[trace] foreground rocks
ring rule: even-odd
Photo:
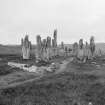
[[[61,69],[62,69],[62,67],[65,68],[65,66],[65,65],[70,62],[66,61],[62,61],[62,64],[61,62],[59,63],[51,63],[50,65],[46,66],[40,66],[40,67],[33,65],[29,66],[28,64],[24,64],[12,62],[8,62],[8,65],[12,67],[13,68],[17,68],[30,72],[38,73],[42,73],[42,74],[47,71],[48,72],[56,72]],[[63,66],[64,66],[64,67],[63,67]]]

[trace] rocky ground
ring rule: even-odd
[[[73,63],[71,62],[66,65],[66,69],[65,67],[61,72],[55,74],[51,74],[47,76],[45,76],[37,80],[34,80],[30,82],[23,83],[22,85],[18,85],[14,87],[2,88],[0,90],[0,105],[77,105],[73,103],[77,103],[81,105],[88,105],[89,101],[93,103],[93,105],[105,105],[105,61],[104,56],[102,57],[98,57],[92,61],[88,61],[88,62],[83,64]],[[4,67],[4,66],[6,62],[6,58],[4,56],[5,60],[4,61],[0,61],[0,68],[2,65],[4,71],[9,71],[6,69],[8,68],[10,72],[6,72],[0,76],[0,81],[2,81],[2,79],[5,76],[12,75],[10,74],[17,73],[23,75],[24,75],[25,79],[27,79],[29,75],[28,73],[23,73],[25,72],[15,70],[15,71],[10,69],[12,68]],[[52,62],[59,62],[62,60],[64,60],[64,58],[59,58]],[[0,86],[3,84],[1,82]],[[0,70],[2,71],[1,67]],[[9,59],[12,57],[8,58]],[[69,57],[68,60],[70,59]]]

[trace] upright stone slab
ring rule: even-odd
[[[84,49],[78,49],[78,51],[77,58],[81,61],[85,60],[84,59]]]
[[[54,39],[54,47],[57,47],[57,30],[55,28],[53,37]]]
[[[93,58],[95,55],[95,44],[93,35],[90,39],[90,48],[92,56]]]
[[[53,38],[52,41],[52,51],[51,56],[54,57],[55,55],[55,43],[54,45],[55,42]]]
[[[73,51],[72,52],[75,57],[77,57],[78,51],[78,43],[76,41],[73,45]]]
[[[55,42],[53,38],[52,41],[52,48],[56,47],[55,46],[54,42]]]
[[[42,48],[41,36],[39,35],[37,35],[36,38],[36,49],[35,54],[36,60],[42,59],[41,58],[41,54],[42,56],[41,52]]]
[[[47,39],[47,48],[51,48],[51,37],[48,36]]]
[[[91,57],[91,53],[89,44],[86,42],[85,46],[85,50],[84,54],[86,58],[86,59],[90,59]]]
[[[31,45],[31,43],[28,38],[28,35],[26,35],[24,39],[21,40],[22,52],[23,59],[29,59],[30,57]]]
[[[47,59],[49,60],[51,57],[51,37],[48,36],[47,39],[47,50],[46,48],[47,54]]]
[[[96,55],[101,56],[103,55],[103,54],[102,50],[99,48],[98,50],[98,54]]]
[[[42,50],[41,54],[42,52],[42,59],[45,61],[47,57],[47,50],[46,52],[47,46],[47,40],[45,39],[43,39],[42,44],[43,42],[42,46],[43,44]]]
[[[83,61],[84,59],[84,55],[85,57],[84,53],[85,53],[83,42],[83,39],[80,39],[79,41],[79,45],[77,57],[80,61]]]
[[[54,39],[53,42],[53,47],[54,57],[57,56],[57,30],[56,29],[54,30],[53,39]]]
[[[65,56],[67,56],[67,52],[68,50],[67,46],[65,46]]]
[[[61,42],[61,49],[64,49],[64,42]]]
[[[79,49],[83,49],[83,39],[80,39],[79,42]]]

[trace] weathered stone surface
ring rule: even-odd
[[[67,56],[68,50],[67,46],[65,46],[65,56]]]
[[[61,48],[64,49],[64,42],[61,42]]]
[[[52,38],[48,36],[46,39],[41,40],[41,38],[39,34],[37,37],[37,50],[35,51],[36,55],[35,53],[36,56],[36,59],[39,59],[40,57],[40,60],[45,60],[43,61],[48,60],[49,60],[49,59],[58,55],[59,55],[59,50],[57,46],[57,30],[54,30],[53,39],[50,39]]]
[[[41,44],[42,44],[40,35],[37,35],[36,39],[37,45],[37,49],[41,50],[39,49],[41,49]]]
[[[37,45],[36,43],[37,46],[35,52],[35,54],[36,60],[40,60],[41,58],[41,56],[42,44],[40,35],[37,35],[36,39]]]
[[[75,57],[77,56],[78,50],[78,43],[76,41],[73,45],[73,52],[72,52]]]
[[[57,30],[55,28],[54,32],[54,36],[53,34],[54,40],[54,47],[57,47]]]
[[[47,48],[51,48],[51,37],[48,36],[47,39]]]
[[[47,48],[46,51],[46,58],[48,61],[51,57],[50,50],[52,48]]]
[[[56,47],[55,46],[55,44],[53,43],[55,43],[53,38],[52,41],[52,48]]]
[[[24,39],[21,40],[22,52],[23,59],[29,59],[30,55],[31,47],[31,43],[28,38],[28,35],[26,35]]]
[[[86,42],[85,49],[84,48],[85,52],[84,50],[84,56],[87,58],[85,59],[90,59],[91,57],[91,53],[89,44]]]
[[[80,39],[79,42],[79,49],[83,49],[83,39]]]
[[[52,39],[52,55],[51,53],[52,57],[54,57],[56,56],[56,48],[55,39]]]
[[[86,41],[86,45],[83,44],[83,39],[80,39],[79,42],[79,46],[78,43],[74,43],[73,46],[73,53],[74,57],[76,57],[81,61],[85,62],[89,59],[92,59],[95,55],[95,45],[94,38],[93,35],[90,39],[90,43],[89,45]]]
[[[92,56],[93,58],[95,54],[95,45],[94,38],[95,37],[91,36],[90,41],[90,49]]]
[[[78,49],[77,58],[82,61],[83,61],[84,57],[84,49]]]

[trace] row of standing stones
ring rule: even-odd
[[[41,39],[41,36],[39,35],[37,35],[36,39],[37,45],[36,43],[35,54],[36,62],[43,60],[44,61],[49,61],[49,60],[58,56],[68,56],[72,55],[75,60],[77,60],[77,59],[83,62],[85,62],[89,59],[93,59],[95,56],[95,44],[93,35],[90,39],[90,41],[89,45],[87,41],[85,45],[83,42],[83,39],[80,39],[78,44],[76,41],[72,46],[72,48],[64,47],[64,43],[62,41],[60,46],[57,45],[57,30],[54,30],[53,37],[53,38],[52,40],[50,36],[49,36],[45,39]],[[32,48],[31,43],[28,38],[28,35],[26,35],[24,39],[21,40],[22,51],[22,55],[23,59],[28,59],[30,58],[31,48],[31,46]]]
[[[35,54],[36,61],[40,61],[41,60],[45,61],[49,61],[50,59],[55,57],[58,56],[65,56],[64,53],[65,55],[64,45],[63,41],[62,44],[61,49],[59,46],[58,48],[57,41],[57,30],[54,30],[53,38],[52,40],[50,36],[49,35],[46,39],[42,39],[40,35],[37,35],[36,39],[37,45],[36,43]],[[22,51],[22,55],[23,59],[28,59],[30,58],[31,50],[31,46],[32,48],[31,43],[28,38],[28,35],[26,35],[24,39],[21,40]],[[68,50],[67,47],[66,50]],[[69,51],[70,53],[70,48]],[[67,54],[67,51],[66,52]]]

